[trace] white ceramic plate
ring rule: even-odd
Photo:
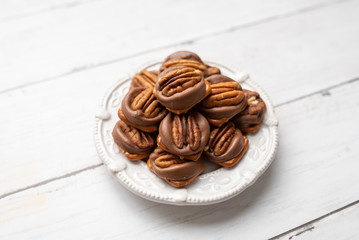
[[[129,88],[132,77],[132,74],[122,78],[106,93],[100,105],[100,108],[96,114],[95,129],[95,142],[98,153],[101,159],[108,168],[125,188],[146,199],[162,203],[176,205],[205,205],[217,203],[231,198],[238,194],[256,181],[262,173],[266,170],[273,160],[278,144],[278,121],[275,115],[273,107],[267,95],[258,84],[251,79],[245,72],[236,69],[226,64],[225,65],[212,61],[205,61],[209,65],[216,66],[220,68],[223,74],[239,82],[243,88],[258,91],[265,102],[267,107],[267,111],[262,125],[259,131],[255,134],[248,134],[249,144],[249,149],[240,162],[234,168],[220,168],[215,165],[210,163],[206,164],[206,169],[198,178],[189,185],[180,189],[172,187],[167,183],[154,175],[147,167],[145,161],[141,161],[133,162],[127,159],[119,150],[113,140],[112,135],[112,130],[115,124],[118,120],[117,113],[123,98],[126,94]],[[162,61],[153,61],[141,67],[138,71],[142,69],[158,69]]]

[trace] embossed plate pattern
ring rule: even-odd
[[[153,174],[147,167],[145,161],[140,161],[134,162],[127,160],[114,143],[111,133],[114,126],[118,119],[117,115],[117,111],[121,104],[122,99],[128,91],[133,74],[129,74],[118,81],[105,95],[96,114],[95,127],[95,144],[99,155],[101,159],[108,168],[115,176],[123,186],[141,197],[157,202],[175,205],[204,205],[218,203],[233,197],[241,192],[256,181],[262,173],[266,170],[273,160],[278,144],[278,121],[275,115],[273,107],[267,95],[258,84],[251,79],[248,74],[233,67],[227,64],[223,65],[214,61],[205,61],[205,63],[211,65],[219,67],[223,74],[239,82],[243,88],[258,91],[268,107],[262,126],[257,134],[248,134],[249,144],[249,149],[241,161],[234,168],[219,168],[211,171],[206,169],[207,172],[201,175],[193,182],[188,186],[178,189],[171,186]],[[162,61],[153,61],[139,68],[138,71],[142,69],[158,69]]]

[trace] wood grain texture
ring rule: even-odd
[[[280,146],[278,154],[273,164],[255,184],[237,197],[223,203],[211,206],[191,207],[179,207],[163,205],[143,200],[124,189],[110,176],[103,166],[9,196],[0,200],[0,218],[2,225],[0,237],[7,239],[50,239],[55,238],[68,239],[75,238],[98,239],[144,239],[186,239],[190,238],[207,239],[209,235],[214,239],[232,239],[239,236],[244,239],[266,239],[279,234],[343,206],[358,199],[359,177],[356,173],[359,163],[355,157],[359,155],[356,117],[359,113],[359,101],[357,97],[359,81],[332,90],[325,94],[317,94],[277,108],[277,114],[280,121]]]
[[[50,11],[28,17],[0,23],[0,77],[0,90],[9,89],[35,82],[42,81],[99,65],[123,59],[127,57],[192,40],[199,37],[225,30],[229,30],[234,27],[272,18],[287,13],[297,13],[303,9],[307,9],[337,2],[325,0],[305,1],[296,0],[292,1],[284,1],[276,0],[266,1],[260,0],[240,2],[233,0],[225,1],[211,1],[199,0],[194,4],[191,0],[177,2],[162,0],[155,3],[143,0],[127,1],[105,0],[107,1],[98,1],[69,8],[60,8],[55,11]],[[182,17],[185,12],[187,17]],[[11,77],[11,81],[6,80]]]
[[[98,0],[14,0],[5,0],[1,2],[0,15],[0,22],[13,20],[17,19],[31,17],[29,16],[45,13],[45,12],[57,10],[63,8],[67,8],[76,6]]]
[[[5,117],[0,119],[0,125],[4,130],[0,137],[0,161],[3,166],[0,171],[0,195],[6,194],[54,178],[98,164],[99,160],[93,145],[92,133],[94,113],[101,98],[110,86],[122,75],[149,60],[158,57],[163,58],[173,51],[181,49],[178,46],[146,54],[116,63],[73,74],[40,84],[17,89],[0,95],[0,109]],[[340,82],[359,75],[359,69],[355,66],[359,59],[359,54],[355,41],[342,41],[342,34],[352,34],[352,40],[359,40],[357,25],[359,18],[355,10],[359,2],[349,2],[318,10],[316,13],[306,13],[284,20],[279,20],[260,26],[222,35],[181,47],[196,51],[201,55],[210,55],[215,59],[227,58],[236,65],[247,68],[256,81],[264,86],[275,105]],[[337,11],[346,11],[346,15],[336,19],[335,24],[326,24],[337,16]],[[218,51],[213,46],[216,41],[225,43]],[[266,36],[274,40],[269,41],[259,37],[266,30]],[[314,56],[312,52],[316,49],[321,49],[322,53]],[[326,51],[335,56],[335,60],[324,55]],[[308,64],[309,58],[315,58],[315,64]],[[346,64],[333,64],[333,61],[345,61]],[[242,44],[230,44],[230,42],[242,42]],[[319,21],[324,22],[317,25],[313,24]],[[248,42],[245,46],[243,38]],[[295,56],[292,61],[288,58]],[[250,52],[256,53],[251,56]]]

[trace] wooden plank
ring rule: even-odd
[[[246,28],[197,41],[193,44],[181,47],[192,49],[198,52],[218,58],[228,59],[228,62],[247,70],[254,79],[259,82],[271,95],[275,106],[282,103],[343,82],[359,77],[359,49],[356,45],[359,41],[359,20],[358,15],[359,1],[350,1],[330,6],[320,10],[306,13],[288,18],[262,24],[255,27]]]
[[[159,57],[163,58],[169,53],[179,49],[175,47],[132,58],[128,60],[73,74],[55,80],[5,93],[0,95],[0,108],[4,117],[0,119],[0,126],[6,126],[0,135],[0,161],[2,165],[0,173],[0,196],[37,183],[94,165],[99,164],[99,160],[95,151],[92,138],[93,118],[97,104],[107,89],[123,74],[135,68],[150,59]],[[250,69],[254,79],[264,86],[275,104],[281,103],[285,101],[322,88],[359,74],[356,64],[359,60],[358,50],[356,42],[349,41],[345,43],[339,38],[334,37],[343,33],[352,34],[354,41],[356,36],[355,31],[358,25],[349,20],[354,18],[359,22],[359,17],[356,13],[357,1],[322,9],[314,13],[307,13],[282,21],[276,21],[264,26],[259,26],[256,37],[267,28],[269,38],[278,40],[282,38],[283,48],[276,47],[279,58],[273,63],[273,58],[266,58],[266,49],[275,44],[258,38],[257,44],[263,52],[263,58],[255,58],[255,62],[250,62],[244,66]],[[323,47],[328,42],[324,49],[331,53],[338,61],[346,57],[346,64],[339,64],[332,66],[333,59],[322,56],[310,65],[306,62],[310,58],[311,52],[318,48],[321,39]],[[207,43],[198,44],[188,47],[192,50],[199,49],[199,55],[209,55],[213,53],[213,58],[221,58],[221,53],[213,48],[214,40],[212,39]],[[230,41],[242,41],[240,35],[226,34],[226,38],[218,37],[218,41],[226,43],[222,48],[224,53],[229,57],[228,46]],[[289,56],[295,53],[299,61],[295,63],[304,71],[293,74],[292,63],[284,56]],[[336,11],[347,12],[346,16],[339,17],[333,25],[315,25],[319,20],[324,23],[336,17]],[[298,52],[294,47],[286,45],[289,35],[292,43],[296,41],[298,48],[309,50]],[[254,34],[247,34],[242,37],[249,36],[248,42],[255,42]],[[314,23],[309,25],[301,26],[302,21]],[[326,69],[334,76],[328,76],[322,69]],[[308,39],[309,35],[315,37],[314,43]],[[233,56],[229,58],[234,62],[241,66]],[[317,28],[321,28],[321,33],[315,36]],[[338,47],[332,49],[331,44]],[[256,45],[252,44],[252,51]],[[307,78],[310,74],[314,78]],[[260,70],[257,66],[263,66]]]
[[[6,1],[1,1],[0,6],[1,4],[0,11],[0,22],[13,20],[19,18],[23,18],[28,17],[32,15],[40,14],[48,11],[52,11],[61,8],[65,8],[77,6],[91,1],[97,1],[95,0],[30,0],[32,1],[26,0],[4,0]]]
[[[69,76],[58,81],[47,82],[20,90],[14,91],[0,95],[0,105],[5,117],[0,120],[3,132],[0,136],[0,161],[3,166],[0,171],[0,195],[55,177],[63,175],[76,170],[100,163],[93,141],[94,117],[100,100],[109,86],[116,82],[123,72],[130,68],[129,64],[121,67],[104,68],[110,71],[99,69]]]
[[[298,0],[288,1],[273,0],[269,1],[258,0],[239,3],[235,0],[223,2],[219,0],[213,1],[209,5],[207,0],[174,2],[163,0],[154,3],[145,0],[125,1],[108,0],[94,2],[71,8],[61,8],[57,10],[12,21],[0,23],[0,91],[55,77],[91,67],[118,60],[148,51],[161,48],[234,27],[272,18],[282,14],[299,12],[305,9],[309,9],[335,2],[327,0],[303,1]]]
[[[144,200],[127,191],[109,176],[104,166],[9,196],[0,200],[0,237],[8,239],[47,239],[58,238],[67,239],[71,238],[102,239],[154,239],[208,239],[208,235],[215,239],[233,239],[233,237],[244,239],[266,239],[279,234],[343,206],[358,199],[359,178],[357,171],[359,164],[357,160],[359,139],[357,133],[357,117],[359,113],[357,93],[359,89],[359,81],[332,90],[325,94],[318,94],[277,108],[277,114],[280,121],[280,145],[278,155],[270,168],[254,185],[237,197],[223,203],[211,206],[193,207],[179,207],[163,205]]]
[[[315,239],[359,239],[359,233],[358,229],[359,223],[359,205],[358,203],[334,214],[324,218],[318,221],[305,226],[295,231],[289,233],[281,237],[275,239],[301,239],[303,240],[308,239],[308,240]]]

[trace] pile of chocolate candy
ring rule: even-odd
[[[175,187],[180,187],[190,184],[204,169],[206,160],[224,167],[231,167],[237,164],[248,149],[248,138],[241,133],[257,133],[265,114],[266,106],[257,92],[242,89],[241,85],[232,79],[221,74],[220,68],[206,65],[196,53],[185,51],[180,51],[172,54],[166,58],[158,71],[151,71],[143,70],[134,76],[129,91],[123,100],[118,113],[120,119],[116,124],[112,133],[115,143],[129,160],[136,161],[148,158],[147,165],[155,174]]]

